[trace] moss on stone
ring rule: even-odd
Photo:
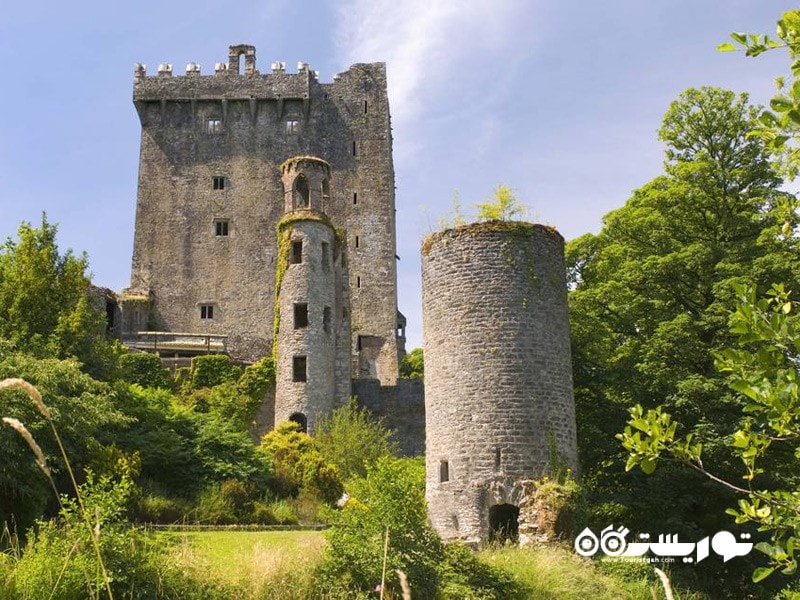
[[[434,243],[442,239],[458,237],[463,235],[474,236],[493,233],[500,233],[508,235],[528,235],[537,230],[559,238],[563,243],[563,238],[556,229],[550,226],[519,221],[512,221],[493,220],[473,223],[452,228],[430,234],[422,242],[421,251],[426,257]]]

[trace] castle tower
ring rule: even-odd
[[[527,489],[521,482],[547,475],[553,465],[576,468],[577,462],[576,426],[572,383],[563,238],[552,228],[524,223],[495,221],[464,226],[431,235],[422,244],[426,430],[426,495],[432,524],[444,539],[478,542],[487,540],[500,529],[513,532],[518,525],[519,508]]]
[[[145,65],[135,66],[133,100],[142,126],[131,284],[121,297],[122,310],[131,315],[122,341],[135,347],[142,327],[159,334],[158,352],[169,357],[208,352],[212,340],[219,340],[234,360],[251,361],[272,353],[275,288],[278,253],[274,231],[287,209],[280,166],[291,157],[311,155],[326,159],[331,173],[328,191],[308,189],[313,211],[324,213],[342,237],[348,259],[345,273],[352,353],[336,386],[348,387],[352,378],[378,379],[382,385],[393,385],[398,377],[397,301],[394,179],[391,130],[384,63],[357,64],[323,84],[307,63],[299,63],[295,73],[288,72],[284,62],[274,62],[264,74],[257,68],[255,46],[235,45],[209,75],[196,62],[188,63],[184,75],[173,74],[172,64],[160,64],[155,75],[148,75]]]
[[[347,364],[350,344],[337,344],[344,325],[346,335],[346,320],[342,320],[343,306],[341,259],[334,229],[323,208],[329,200],[330,170],[329,164],[319,158],[305,156],[288,159],[280,168],[284,192],[284,215],[278,225],[278,264],[276,276],[276,306],[275,325],[276,375],[275,425],[288,420],[296,421],[310,432],[319,416],[330,412],[337,403],[337,348],[339,352],[339,364]],[[339,405],[349,396],[349,390],[340,390]]]

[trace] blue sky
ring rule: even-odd
[[[500,182],[512,186],[529,209],[528,219],[553,225],[568,239],[599,230],[603,214],[622,205],[633,191],[661,172],[664,150],[655,133],[670,102],[686,87],[713,85],[750,93],[755,102],[766,102],[773,91],[773,78],[786,70],[787,60],[779,54],[752,59],[713,50],[731,31],[774,32],[774,21],[793,3],[779,0],[608,0],[602,3],[571,0],[362,0],[298,2],[271,0],[235,2],[55,2],[9,2],[0,13],[0,59],[4,82],[0,95],[0,236],[13,234],[21,220],[37,222],[42,211],[60,225],[60,246],[88,252],[95,283],[120,290],[129,283],[140,127],[131,101],[134,62],[146,63],[151,74],[161,62],[172,63],[177,73],[194,60],[209,74],[234,42],[254,44],[262,71],[273,61],[308,62],[326,83],[354,62],[387,62],[395,144],[397,196],[400,307],[409,319],[409,347],[421,345],[419,243],[451,208],[456,192],[466,214]]]

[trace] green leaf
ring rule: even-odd
[[[737,42],[742,45],[746,45],[747,43],[747,35],[744,33],[733,32],[735,33],[731,33],[731,38]]]
[[[794,105],[791,99],[785,96],[774,96],[770,101],[770,107],[777,112],[786,112],[790,110]]]
[[[757,583],[763,580],[775,571],[775,567],[760,567],[755,569],[752,576],[752,581]]]
[[[736,49],[734,45],[730,43],[722,43],[724,44],[719,44],[716,49],[717,51],[722,52],[728,52],[735,51]]]
[[[646,474],[651,474],[655,471],[656,465],[656,460],[651,458],[646,458],[641,463],[641,467],[642,471]]]

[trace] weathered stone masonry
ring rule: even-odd
[[[561,236],[551,228],[519,222],[490,222],[465,226],[430,235],[423,243],[422,252],[426,427],[426,492],[432,524],[444,538],[476,542],[489,538],[494,508],[505,505],[517,511],[524,493],[522,482],[546,475],[554,462],[576,468],[577,454],[563,244]]]
[[[275,229],[284,211],[280,165],[290,157],[310,155],[324,159],[330,165],[330,179],[323,210],[336,229],[346,233],[349,318],[352,328],[348,370],[354,378],[371,377],[388,386],[396,382],[398,356],[394,184],[385,64],[356,64],[329,83],[321,83],[307,64],[300,63],[297,73],[286,73],[285,63],[274,63],[266,75],[257,70],[254,46],[231,46],[228,63],[217,63],[214,75],[202,75],[199,66],[190,62],[184,76],[173,76],[172,65],[159,65],[157,76],[148,76],[144,65],[136,66],[133,99],[142,127],[135,236],[130,288],[121,296],[125,337],[132,338],[142,329],[225,336],[225,350],[236,360],[251,361],[272,352],[273,323],[277,256]],[[165,343],[160,350],[166,356],[170,349]]]

